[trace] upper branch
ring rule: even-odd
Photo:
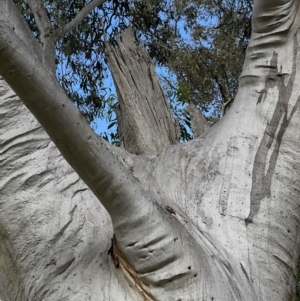
[[[242,74],[240,78],[240,87],[243,87],[250,82],[252,86],[254,82],[258,86],[263,83],[269,71],[270,67],[269,62],[272,58],[274,51],[286,51],[288,43],[293,43],[293,35],[292,33],[296,31],[299,24],[299,0],[255,0],[254,4],[252,22],[252,32],[251,39],[249,44]],[[287,62],[285,62],[284,66],[287,66]]]
[[[254,5],[252,23],[252,27],[253,33],[257,33],[263,38],[267,34],[273,34],[285,36],[287,31],[289,30],[293,23],[297,15],[297,10],[299,6],[299,1],[295,0],[255,0]],[[283,38],[282,44],[285,40]]]
[[[122,37],[117,40],[118,47],[113,47],[106,41],[105,45],[106,49],[108,63],[112,73],[117,92],[120,105],[117,112],[119,136],[123,146],[132,153],[139,154],[153,154],[170,145],[175,144],[179,141],[179,130],[178,125],[172,114],[164,93],[160,85],[159,80],[155,72],[153,63],[149,55],[144,47],[136,45],[134,36],[130,28],[122,31]]]
[[[100,6],[108,0],[93,0],[88,4],[82,8],[82,9],[76,16],[73,20],[66,24],[62,26],[55,30],[55,32],[53,35],[56,39],[60,38],[73,29],[77,26],[78,26],[88,13],[94,9],[95,7]]]
[[[101,201],[109,211],[112,200],[118,199],[122,193],[122,200],[127,193],[123,190],[128,185],[134,185],[134,180],[130,177],[128,172],[125,168],[110,151],[105,143],[93,131],[85,119],[69,99],[60,85],[53,73],[49,71],[37,57],[28,52],[26,46],[14,33],[13,29],[9,28],[5,23],[0,21],[0,30],[1,34],[0,43],[0,56],[2,63],[0,69],[1,74],[35,116],[45,129],[65,158]],[[116,179],[122,179],[122,181],[116,181]]]
[[[51,68],[54,72],[55,68],[55,42],[52,37],[47,36],[48,32],[52,26],[46,9],[43,4],[41,0],[28,0],[28,3],[31,9],[35,19],[35,21],[40,32],[40,40],[42,45],[43,53],[43,61],[50,65]]]

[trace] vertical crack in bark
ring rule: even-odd
[[[265,87],[261,92],[257,102],[258,105],[266,99],[269,88],[277,87],[279,91],[278,100],[273,115],[266,128],[263,137],[256,153],[253,167],[252,180],[252,186],[250,198],[250,211],[249,215],[245,220],[246,226],[253,221],[253,219],[259,212],[261,200],[266,197],[270,197],[271,193],[270,190],[272,177],[275,169],[283,136],[293,116],[298,108],[300,108],[300,95],[298,98],[289,116],[288,115],[288,105],[292,93],[296,75],[297,47],[298,49],[297,32],[294,37],[293,65],[291,77],[286,85],[284,83],[284,74],[282,72],[282,67],[278,71],[278,53],[274,52],[273,57],[270,63],[270,69],[265,82]],[[274,150],[270,150],[272,146]],[[272,151],[271,155],[268,154]]]

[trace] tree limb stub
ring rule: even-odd
[[[201,135],[209,129],[209,125],[207,121],[200,111],[195,105],[191,104],[189,104],[185,110],[190,116],[191,120],[191,125],[193,133],[195,138]]]

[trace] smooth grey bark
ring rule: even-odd
[[[238,94],[230,110],[223,119],[203,135],[189,143],[170,146],[149,157],[132,155],[121,149],[116,150],[94,135],[80,115],[70,103],[48,68],[43,67],[39,46],[33,41],[27,42],[26,38],[31,39],[26,26],[17,27],[21,19],[17,13],[10,15],[13,10],[12,0],[0,3],[0,56],[0,73],[15,92],[1,79],[0,86],[0,295],[3,300],[217,300],[293,300],[295,286],[295,274],[300,245],[298,232],[300,217],[299,195],[300,145],[299,74],[299,29],[300,23],[299,2],[290,0],[257,0],[254,7],[252,39],[248,48]],[[19,97],[36,116],[56,144],[56,148],[39,124],[20,102]],[[77,173],[66,162],[58,152],[57,147]],[[116,237],[110,250],[113,231]],[[109,249],[115,260],[107,254]]]

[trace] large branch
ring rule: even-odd
[[[264,82],[270,68],[270,64],[274,51],[278,51],[283,49],[287,50],[287,45],[291,37],[289,33],[293,32],[298,23],[294,21],[298,19],[299,1],[293,0],[256,0],[254,4],[252,22],[252,30],[251,39],[247,49],[247,53],[244,64],[242,74],[240,78],[240,87],[250,85],[248,83],[260,85]],[[281,63],[286,66],[291,61],[286,61]]]
[[[117,41],[118,46],[114,48],[106,41],[106,49],[108,57],[108,62],[113,76],[117,91],[120,105],[117,111],[120,140],[123,146],[132,153],[139,154],[153,154],[170,145],[178,143],[179,139],[179,128],[172,114],[165,95],[161,87],[151,59],[143,45],[137,46],[134,36],[130,28],[122,32],[122,37]]]
[[[14,31],[26,46],[29,52],[38,56],[41,61],[43,56],[42,53],[42,49],[28,27],[28,25],[23,17],[20,18],[20,13],[14,2],[10,0],[4,0],[0,2],[0,20],[7,24],[10,24]]]
[[[133,200],[133,191],[138,192],[138,186],[128,172],[110,152],[105,142],[93,132],[86,120],[68,98],[53,74],[46,69],[38,58],[27,51],[27,47],[5,23],[1,22],[0,27],[1,36],[0,43],[0,56],[2,63],[0,69],[1,74],[40,122],[65,158],[92,190],[110,212],[112,204],[111,200],[121,200],[120,207],[124,206],[123,200],[128,198]]]

